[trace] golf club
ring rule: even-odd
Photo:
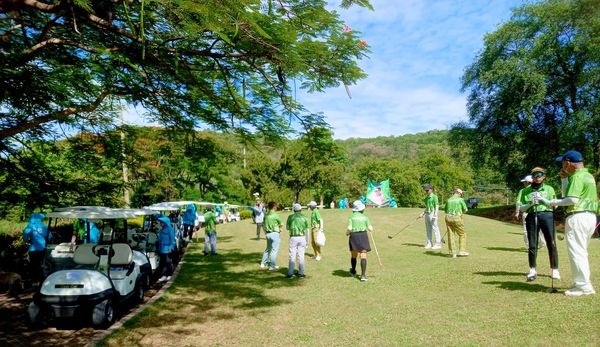
[[[382,264],[378,250],[376,246],[376,245],[372,232],[369,231],[370,236],[371,234],[371,240],[372,238],[374,248],[380,267],[382,267]]]
[[[407,229],[409,227],[414,224],[415,221],[419,219],[419,217],[416,218],[416,219],[412,221],[404,227],[399,231],[393,235],[388,235],[388,238],[391,239],[392,239],[403,231]]]
[[[442,237],[441,239],[441,243],[445,244],[446,242],[444,238],[447,236],[448,232],[448,230],[446,230],[446,231]]]

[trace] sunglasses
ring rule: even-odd
[[[546,176],[545,175],[545,174],[541,172],[535,172],[537,173],[533,173],[532,176],[532,177],[537,178]]]

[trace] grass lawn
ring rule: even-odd
[[[348,274],[350,259],[345,231],[350,210],[322,210],[327,240],[321,262],[306,257],[306,279],[285,279],[288,257],[287,234],[283,234],[278,263],[282,268],[275,272],[259,269],[259,261],[266,242],[254,240],[256,226],[247,221],[218,226],[220,256],[204,257],[198,242],[191,246],[175,283],[164,296],[102,342],[111,346],[135,345],[154,346],[216,346],[229,345],[252,346],[316,346],[479,345],[543,345],[598,346],[600,342],[600,294],[577,298],[566,298],[562,292],[570,287],[571,277],[565,241],[558,241],[560,271],[563,279],[554,283],[561,293],[548,293],[551,283],[547,249],[538,253],[538,280],[526,283],[527,254],[523,244],[522,230],[519,226],[474,216],[465,216],[470,257],[452,259],[447,256],[447,244],[440,250],[424,250],[425,228],[421,219],[391,240],[387,237],[408,224],[420,213],[421,209],[368,209],[383,267],[379,267],[374,250],[368,256],[368,282],[361,282]],[[590,262],[596,290],[600,290],[600,240],[593,239],[590,246]],[[445,223],[441,219],[440,228],[445,233]]]

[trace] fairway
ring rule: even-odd
[[[367,283],[348,275],[350,259],[345,231],[350,210],[322,210],[327,238],[321,262],[306,257],[306,278],[285,279],[288,257],[287,234],[283,233],[278,260],[279,270],[269,271],[258,268],[266,240],[254,241],[255,225],[248,220],[218,226],[218,249],[222,256],[202,256],[201,243],[194,243],[188,250],[179,276],[163,297],[102,342],[106,345],[183,346],[351,346],[444,345],[546,345],[597,346],[600,342],[600,295],[575,298],[564,297],[563,292],[570,287],[571,277],[565,241],[558,241],[559,264],[562,280],[554,282],[560,293],[548,293],[551,283],[547,250],[538,251],[538,279],[530,284],[524,280],[528,267],[521,226],[473,216],[464,216],[469,257],[449,259],[446,243],[441,250],[424,250],[425,228],[421,219],[392,239],[387,238],[414,220],[422,209],[369,209],[365,211],[374,227],[374,236],[384,267],[379,267],[374,250],[368,256]],[[600,240],[594,239],[589,246],[592,277],[596,290],[600,290]],[[442,234],[446,231],[442,216],[439,224]],[[309,246],[306,254],[313,254]],[[284,221],[288,214],[282,213]]]

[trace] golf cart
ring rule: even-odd
[[[143,216],[143,230],[131,229],[127,229],[127,242],[134,251],[134,261],[141,265],[141,272],[147,274],[145,285],[147,289],[157,279],[160,269],[160,258],[157,252],[157,248],[159,227],[158,222],[154,217],[157,213],[155,211],[147,209],[123,209],[130,212],[138,216]]]
[[[47,216],[52,218],[71,219],[93,219],[102,223],[100,240],[98,244],[89,243],[77,245],[73,253],[73,268],[56,271],[48,276],[34,295],[27,312],[28,323],[33,327],[39,326],[44,320],[70,318],[83,314],[90,315],[94,327],[109,327],[115,320],[115,310],[128,301],[142,302],[144,297],[143,276],[138,265],[133,260],[133,252],[128,244],[114,242],[116,227],[126,231],[127,219],[136,217],[133,213],[117,210],[94,210],[85,209],[81,211],[50,212]]]
[[[175,233],[175,249],[173,253],[173,260],[176,261],[180,259],[187,244],[184,239],[182,223],[180,216],[181,209],[188,204],[195,204],[191,201],[177,201],[175,202],[163,202],[144,207],[144,209],[151,210],[164,215],[168,216],[171,221],[173,229]],[[161,230],[157,228],[157,234]]]
[[[481,198],[475,197],[470,197],[466,199],[465,200],[465,201],[467,208],[472,209],[474,209],[478,207],[478,202],[482,200]]]

